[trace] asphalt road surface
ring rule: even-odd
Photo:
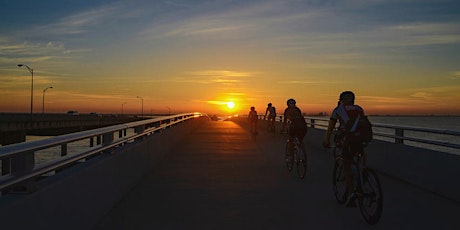
[[[186,139],[169,154],[159,168],[155,168],[102,219],[95,229],[460,229],[460,204],[415,187],[396,179],[379,174],[384,196],[383,213],[379,223],[373,226],[368,225],[361,216],[359,208],[348,208],[338,204],[334,197],[332,189],[332,175],[333,161],[331,153],[323,151],[316,143],[324,138],[319,132],[310,129],[306,139],[308,158],[308,170],[305,179],[300,180],[294,171],[289,174],[284,163],[284,147],[286,138],[281,135],[270,136],[262,131],[254,142],[244,125],[229,121],[207,122]],[[453,182],[458,183],[457,175],[453,175]]]

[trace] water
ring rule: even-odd
[[[389,125],[408,126],[413,127],[455,131],[460,133],[460,117],[456,116],[401,116],[403,117],[395,116],[369,116],[370,122]],[[443,134],[437,134],[413,131],[405,131],[404,136],[424,139],[455,144],[460,144],[460,136],[447,135]],[[449,148],[449,147],[436,146],[417,142],[405,141],[404,143],[408,145],[420,147],[460,155],[460,149]],[[394,129],[374,128],[375,132],[390,134],[394,134]],[[387,141],[395,141],[392,139],[381,137],[377,137],[375,138]]]
[[[369,116],[370,121],[374,123],[393,125],[407,126],[424,128],[428,128],[446,130],[456,131],[460,132],[460,116]]]
[[[425,128],[441,130],[447,130],[460,132],[460,116],[369,116],[369,120],[374,124],[391,125],[410,127]],[[460,136],[456,136],[413,131],[405,131],[403,136],[423,139],[456,144],[460,144]],[[460,149],[456,149],[445,147],[432,145],[409,141],[404,141],[405,144],[408,145],[430,149],[438,151],[460,155]],[[392,135],[395,135],[395,130],[377,127],[373,127],[374,132]],[[374,135],[374,139],[382,140],[390,142],[394,142],[394,139],[382,137]],[[328,122],[318,121],[317,124],[327,125]],[[323,126],[319,128],[325,129]],[[329,117],[322,117],[325,118]]]
[[[35,152],[35,160],[37,165],[61,157],[61,146],[57,146],[41,150]],[[78,141],[72,142],[67,144],[67,156],[73,155],[82,152],[86,150],[90,147],[90,139],[84,139]],[[32,141],[46,139],[54,136],[26,136],[26,141]],[[126,130],[126,136],[134,135],[134,128],[130,128]],[[114,140],[119,140],[118,133],[114,133]],[[94,146],[98,146],[96,143],[96,138],[94,138]]]
[[[56,146],[54,147],[41,150],[35,152],[35,163],[36,165],[44,163],[61,157],[61,146]],[[83,151],[89,147],[90,147],[90,142],[89,138],[84,140],[76,141],[77,142],[68,143],[67,148],[67,155],[72,155]],[[26,136],[26,142],[28,141],[32,141],[45,139],[53,137],[54,136]]]

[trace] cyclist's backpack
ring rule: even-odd
[[[354,139],[357,141],[362,142],[368,142],[372,141],[373,137],[372,125],[368,119],[367,116],[359,114],[358,116],[350,118],[350,119],[345,126],[345,128],[349,133],[352,137]],[[354,131],[350,131],[354,129]]]
[[[270,111],[270,115],[272,115],[276,116],[276,108],[272,106],[269,111]]]

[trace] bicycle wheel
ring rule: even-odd
[[[293,167],[294,163],[294,156],[292,152],[290,154],[289,150],[289,146],[290,142],[288,142],[286,143],[285,152],[285,160],[288,171],[291,171]]]
[[[269,127],[268,134],[272,136],[275,135],[275,131],[274,127]]]
[[[338,203],[343,205],[346,201],[347,197],[347,189],[344,171],[343,160],[342,158],[336,158],[334,165],[333,174],[333,188],[334,194]]]
[[[333,149],[333,156],[335,159],[342,156],[342,148],[335,146]]]
[[[297,172],[300,179],[302,179],[305,177],[307,168],[307,156],[305,150],[299,146],[298,146],[295,148],[296,152],[295,157],[296,155],[296,162]]]
[[[383,195],[381,185],[378,178],[376,173],[371,169],[368,168],[363,170],[361,192],[361,194],[358,199],[359,203],[360,211],[363,217],[368,224],[373,225],[377,223],[381,217],[383,205]]]

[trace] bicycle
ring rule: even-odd
[[[257,131],[252,131],[251,133],[251,137],[253,141],[255,141],[258,134]]]
[[[285,152],[285,160],[288,171],[291,172],[295,164],[297,169],[297,173],[300,179],[302,179],[305,177],[307,168],[307,157],[306,152],[304,148],[297,137],[289,137],[286,143]]]
[[[275,123],[274,122],[276,121],[269,119],[271,118],[268,118],[267,123],[267,133],[273,135],[273,137],[276,133]]]
[[[351,202],[358,200],[358,204],[361,213],[364,219],[368,224],[373,225],[377,223],[381,217],[383,206],[383,195],[381,185],[376,173],[371,169],[365,166],[364,151],[362,152],[357,152],[353,158],[352,164],[353,184],[356,197]],[[345,180],[342,149],[342,142],[336,140],[333,152],[335,159],[333,174],[333,188],[335,197],[339,204],[344,204],[348,196],[348,191]]]

